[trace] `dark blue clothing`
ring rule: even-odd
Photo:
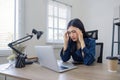
[[[62,50],[64,49],[62,49],[60,54],[61,58],[64,62],[68,61],[71,57],[72,55],[73,60],[78,62],[82,62],[83,64],[88,65],[92,64],[95,60],[95,40],[91,38],[86,38],[84,39],[85,45],[86,46],[82,49],[81,48],[77,50],[77,43],[72,41],[70,41],[68,42],[68,46],[66,50],[64,51]],[[82,52],[83,50],[84,56],[85,57],[82,56]]]

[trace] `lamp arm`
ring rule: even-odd
[[[33,28],[32,33],[31,35],[27,35],[24,37],[10,43],[8,45],[11,49],[15,51],[17,56],[16,59],[15,67],[18,68],[26,67],[24,66],[27,64],[32,64],[33,62],[34,61],[25,60],[27,59],[27,55],[22,53],[22,52],[15,48],[15,45],[25,42],[29,40],[33,37],[33,34],[37,35],[37,38],[38,40],[43,33],[42,31],[38,31],[34,29]]]
[[[23,53],[21,52],[14,47],[16,45],[24,42],[29,40],[34,36],[32,35],[28,35],[15,41],[8,44],[8,46],[16,52],[19,53],[15,55],[18,55]]]

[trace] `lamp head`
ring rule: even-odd
[[[37,39],[39,39],[43,33],[42,31],[38,31],[34,29],[32,31],[33,35],[34,33],[37,37]]]

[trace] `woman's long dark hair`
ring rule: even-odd
[[[83,38],[87,38],[88,37],[85,31],[85,29],[83,23],[79,20],[81,19],[76,18],[74,19],[72,19],[68,24],[67,29],[71,26],[79,28],[82,32],[83,34]]]

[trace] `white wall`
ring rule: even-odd
[[[99,33],[99,40],[98,38],[97,42],[103,42],[104,44],[104,59],[105,61],[105,57],[111,54],[111,50],[112,32],[112,23],[113,17],[118,17],[117,11],[116,8],[119,4],[120,6],[120,0],[61,0],[59,1],[65,2],[71,5],[72,5],[72,18],[80,18],[83,22],[85,26],[86,30],[91,30],[98,29]],[[38,30],[40,30],[44,31],[44,33],[40,39],[41,40],[36,40],[36,38],[31,40],[27,42],[28,47],[27,50],[27,54],[35,55],[34,49],[34,45],[45,45],[46,43],[45,39],[46,33],[46,22],[47,24],[46,17],[46,12],[47,14],[46,8],[47,0],[25,0],[25,29],[26,33],[31,33],[31,30],[34,28]]]
[[[44,45],[45,43],[45,37],[46,33],[45,35],[46,27],[46,3],[47,5],[46,0],[25,0],[25,29],[26,33],[31,33],[33,28],[38,29],[36,30],[40,30],[44,32],[44,36],[43,34],[42,36],[39,41],[38,39],[37,41],[36,36],[34,36],[34,39],[28,41],[27,44],[27,49],[26,50],[27,54],[29,54],[34,55],[35,51],[34,53],[34,45]]]

